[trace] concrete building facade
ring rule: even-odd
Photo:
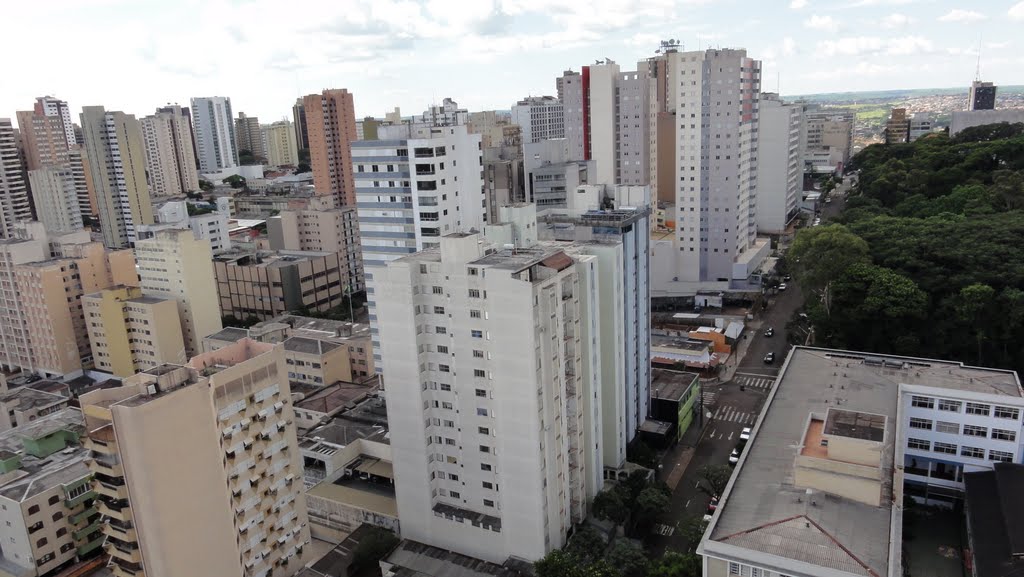
[[[139,287],[116,286],[95,293],[83,295],[81,301],[88,325],[88,336],[96,368],[123,378],[165,363],[180,362],[185,358],[185,345],[182,335],[177,302],[172,298],[145,296]]]
[[[561,102],[552,96],[542,96],[540,97],[529,97],[519,101],[512,108],[511,122],[522,127],[522,138],[524,143],[533,143],[551,139],[565,138],[564,108]]]
[[[221,315],[244,319],[251,316],[261,320],[267,320],[281,314],[307,309],[324,312],[343,303],[345,294],[341,258],[338,253],[306,251],[231,251],[217,255],[213,258]]]
[[[803,168],[801,155],[802,106],[796,103],[785,103],[774,93],[762,93],[758,120],[759,160],[757,175],[757,201],[756,222],[758,231],[767,234],[781,234],[799,210],[798,203],[803,187]]]
[[[269,166],[297,166],[299,162],[294,126],[288,121],[279,121],[261,127],[262,139],[266,146],[265,157]]]
[[[192,118],[199,172],[204,173],[215,173],[224,169],[238,166],[238,152],[234,121],[230,98],[216,96],[212,97],[197,97],[191,99]]]
[[[39,221],[43,223],[47,230],[69,232],[83,228],[82,213],[79,203],[76,176],[69,164],[59,166],[49,166],[27,172],[35,208]]]
[[[32,213],[28,190],[25,179],[24,168],[18,148],[15,141],[14,128],[9,118],[0,118],[0,234],[5,238],[9,237],[15,223],[24,220],[31,220]]]
[[[174,299],[177,303],[180,320],[181,333],[184,337],[186,353],[192,355],[202,350],[202,338],[221,329],[221,315],[214,297],[217,285],[212,265],[213,256],[209,240],[197,239],[190,229],[167,229],[156,232],[152,238],[141,240],[135,246],[141,288],[145,295]]]
[[[314,185],[318,194],[335,196],[338,206],[355,206],[356,198],[350,143],[356,140],[356,131],[353,95],[345,89],[328,89],[319,94],[306,95],[302,101],[306,119],[306,131],[309,143],[310,163],[313,171]]]
[[[358,215],[355,207],[335,207],[335,198],[330,196],[315,196],[310,198],[307,207],[295,210],[289,209],[267,219],[267,230],[272,250],[331,252],[338,253],[342,263],[343,286],[351,293],[363,291],[365,286],[359,237]]]
[[[968,101],[968,111],[983,110],[991,110],[995,109],[995,103],[997,88],[992,82],[983,82],[979,80],[974,80],[969,90]]]
[[[966,128],[991,124],[1008,123],[1012,124],[1019,123],[1024,123],[1024,109],[999,109],[995,110],[981,109],[980,110],[964,111],[953,111],[949,134],[953,136],[957,134]]]
[[[250,152],[255,158],[267,158],[264,140],[258,118],[253,116],[248,116],[243,112],[239,112],[238,117],[235,121],[235,128],[236,140],[239,152],[246,150]]]
[[[102,106],[85,106],[81,115],[83,134],[104,242],[108,247],[126,247],[137,240],[136,226],[154,222],[150,196],[146,179],[146,152],[140,124],[134,116],[117,111],[106,111]]]
[[[308,150],[309,144],[304,101],[302,97],[298,97],[292,108],[293,113],[293,117],[292,121],[295,132],[295,143],[298,148]]]
[[[594,407],[589,402],[598,392],[583,378],[584,364],[596,364],[596,356],[582,357],[584,329],[596,313],[593,261],[589,258],[574,259],[556,249],[486,250],[479,235],[455,233],[442,237],[440,249],[431,249],[390,262],[378,275],[378,308],[397,503],[403,537],[500,564],[511,556],[532,561],[565,544],[570,527],[584,519],[589,495],[596,490],[585,464],[597,459]]]
[[[144,117],[140,120],[146,147],[148,180],[152,194],[156,196],[178,196],[199,190],[198,172],[196,167],[191,125],[188,117],[180,106],[170,105],[159,110],[156,114]]]

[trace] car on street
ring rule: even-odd
[[[785,281],[788,282],[791,280],[791,276],[789,275],[787,275],[783,277],[784,282]]]
[[[705,514],[703,517],[703,522],[706,523],[710,523],[710,522],[712,519],[712,515],[710,514]]]
[[[767,364],[773,364],[775,359],[775,355],[774,352],[768,352],[764,357],[764,363]]]
[[[787,290],[788,286],[786,283],[782,283],[778,285],[778,289],[779,291],[783,291]]]
[[[772,337],[774,334],[774,330],[771,326],[764,331],[764,336],[767,337]]]
[[[739,438],[741,443],[746,443],[750,438],[751,432],[751,428],[747,427],[741,431]]]
[[[730,466],[735,466],[738,462],[740,455],[740,451],[738,448],[734,448],[729,457],[728,461]]]
[[[719,498],[717,496],[713,496],[707,507],[707,514],[712,515],[717,508],[719,502]]]

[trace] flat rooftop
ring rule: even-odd
[[[403,540],[383,561],[392,564],[395,577],[519,577],[523,574],[512,569],[411,540]]]
[[[80,437],[85,434],[84,417],[78,408],[66,408],[60,411],[39,418],[27,425],[10,429],[0,433],[0,453],[8,458],[16,454],[22,458],[19,468],[11,474],[12,478],[0,486],[0,495],[15,501],[22,501],[56,486],[65,485],[90,474],[86,463],[89,457],[88,451],[79,445],[56,452],[43,458],[35,457],[24,450],[24,439],[38,439],[62,430],[67,430]]]
[[[302,444],[312,443],[309,448],[321,441],[335,445],[346,446],[357,440],[363,439],[380,442],[387,442],[385,436],[388,431],[385,425],[356,421],[343,417],[334,417],[330,422],[311,429],[303,436]]]
[[[226,327],[221,330],[205,337],[207,339],[215,340],[225,342],[236,342],[239,340],[248,336],[248,332],[246,329],[234,327]]]
[[[340,347],[338,343],[326,340],[303,337],[291,337],[284,341],[284,347],[286,351],[308,354],[324,354]]]
[[[221,262],[236,266],[244,266],[268,268],[278,268],[290,266],[295,263],[330,256],[336,253],[317,251],[293,251],[289,250],[269,251],[236,251],[232,250],[219,253],[212,258],[216,262]]]
[[[258,323],[254,328],[267,323],[280,323],[290,326],[296,336],[344,338],[370,336],[370,325],[356,323],[288,314],[284,314],[263,323]]]
[[[307,396],[300,401],[294,403],[295,408],[326,414],[331,414],[345,408],[355,408],[356,404],[377,390],[375,386],[366,386],[354,383],[343,382],[327,386]]]
[[[673,401],[677,401],[681,400],[686,392],[693,384],[697,380],[698,375],[694,373],[687,373],[654,368],[651,371],[651,394],[652,398],[663,399]]]
[[[21,410],[45,407],[68,401],[66,397],[27,386],[23,386],[4,393],[0,394],[0,403],[9,404],[11,409],[16,409]]]
[[[308,495],[342,503],[386,516],[397,518],[397,505],[393,490],[389,490],[382,485],[354,479],[341,479],[334,481],[324,480],[307,491]]]
[[[849,351],[796,347],[790,354],[752,434],[752,438],[721,501],[701,549],[714,557],[717,543],[742,547],[750,554],[771,555],[857,575],[876,576],[889,575],[891,522],[896,512],[891,510],[895,432],[900,383],[1021,397],[1018,375],[1011,371],[971,367],[955,362],[868,354]],[[795,457],[802,451],[805,435],[829,433],[881,441],[882,505],[877,507],[816,490],[809,495],[806,488],[794,485]],[[818,416],[818,431],[811,415]]]

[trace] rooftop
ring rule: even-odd
[[[284,347],[286,351],[308,354],[323,354],[331,351],[341,346],[340,344],[331,341],[302,337],[291,337],[284,341]]]
[[[295,408],[329,415],[345,408],[355,408],[356,404],[375,391],[377,387],[369,387],[353,383],[343,382],[324,387],[318,391],[293,404]]]
[[[11,405],[10,409],[18,409],[22,410],[52,406],[61,402],[68,402],[67,398],[61,395],[48,392],[27,386],[23,386],[0,394],[0,403]]]
[[[395,577],[520,577],[522,574],[512,569],[411,540],[403,540],[386,558],[384,562],[391,564]]]
[[[204,338],[224,342],[236,342],[239,340],[248,336],[248,332],[246,329],[234,327],[226,327],[221,330]]]
[[[355,441],[361,439],[382,442],[386,442],[387,429],[385,425],[355,421],[343,416],[334,418],[327,423],[309,430],[303,438],[301,443],[304,448],[312,447],[321,441],[341,446],[346,446]]]
[[[697,379],[697,374],[660,369],[655,368],[651,370],[651,394],[652,398],[663,399],[674,401],[678,401],[682,399],[686,392],[694,383]]]
[[[334,320],[286,314],[265,322],[272,323],[282,323],[290,326],[298,336],[346,338],[353,337],[370,337],[370,325]]]
[[[358,479],[347,479],[341,478],[333,482],[325,479],[307,491],[308,495],[346,504],[379,514],[397,518],[397,505],[393,491],[377,483],[372,483]]]
[[[77,436],[84,435],[85,430],[83,413],[77,408],[66,408],[60,411],[39,418],[27,425],[0,432],[0,453],[8,458],[16,454],[21,456],[20,466],[11,480],[0,486],[0,496],[17,501],[21,501],[57,486],[67,484],[90,474],[86,465],[88,451],[79,445],[56,452],[40,459],[24,450],[24,439],[38,439],[60,431],[68,431]]]
[[[964,474],[968,529],[975,568],[979,577],[1009,577],[1024,574],[1024,558],[1020,558],[1024,550],[1024,522],[1020,519],[1024,512],[1024,465],[1012,463],[996,463],[992,470]]]
[[[162,297],[146,295],[144,295],[128,299],[124,302],[132,303],[145,304],[155,304],[165,302],[174,299],[170,299]]]
[[[267,251],[230,250],[216,254],[213,261],[238,266],[251,266],[267,268],[278,268],[290,266],[295,263],[330,256],[336,253],[317,251],[294,251],[290,250]]]

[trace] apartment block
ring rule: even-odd
[[[211,263],[213,259],[210,240],[198,239],[190,229],[169,229],[156,231],[152,237],[139,241],[135,248],[141,288],[145,295],[174,299],[177,303],[182,334],[188,355],[202,351],[202,337],[222,329],[221,314],[214,296],[217,284]]]
[[[146,147],[146,157],[149,185],[153,196],[178,196],[199,190],[198,172],[196,166],[192,130],[186,110],[177,105],[170,105],[157,110],[156,114],[141,118],[141,124]]]
[[[243,112],[239,112],[238,117],[235,121],[236,126],[235,131],[238,148],[239,152],[245,150],[249,151],[255,158],[266,158],[266,151],[258,118],[256,117],[248,116]]]
[[[538,248],[495,250],[484,246],[480,234],[455,233],[441,237],[441,246],[392,261],[377,274],[378,317],[398,510],[403,537],[499,564],[511,556],[532,561],[565,544],[569,529],[585,517],[588,495],[597,490],[585,465],[600,458],[594,400],[599,393],[583,374],[596,374],[596,356],[581,356],[588,324],[598,314],[592,298],[597,266],[591,257],[572,258],[560,250]]]
[[[292,108],[293,114],[293,124],[295,132],[295,140],[296,146],[300,149],[309,150],[309,145],[304,100],[300,96],[296,101]]]
[[[270,166],[297,166],[299,162],[295,131],[290,121],[279,121],[261,127],[262,139],[266,146],[265,156]]]
[[[481,135],[482,146],[485,150],[489,148],[501,147],[509,144],[505,139],[506,130],[513,126],[508,115],[491,110],[470,113],[467,125],[468,131],[472,134],[477,134]]]
[[[17,111],[18,124],[24,140],[27,169],[32,170],[46,166],[64,164],[67,160],[67,151],[78,146],[68,102],[47,96],[37,98],[32,111]]]
[[[912,142],[933,132],[934,128],[934,118],[931,112],[917,112],[912,115],[909,125],[908,141]]]
[[[319,94],[306,95],[303,100],[303,108],[306,120],[306,128],[315,188],[318,194],[335,196],[338,206],[352,206],[356,204],[355,186],[353,178],[352,155],[349,144],[356,140],[356,130],[353,95],[345,89],[328,89]]]
[[[910,119],[905,108],[892,108],[884,129],[884,139],[886,144],[905,143],[909,141],[909,129]]]
[[[953,136],[965,129],[971,127],[1003,123],[1024,123],[1024,109],[981,109],[968,111],[953,111],[949,134]]]
[[[117,111],[106,111],[102,106],[85,106],[81,115],[83,134],[104,243],[109,247],[124,247],[136,242],[136,226],[154,223],[150,196],[146,179],[146,152],[140,124],[134,116]]]
[[[346,288],[343,283],[342,260],[338,253],[307,251],[246,251],[235,250],[215,255],[213,262],[222,315],[245,319],[249,317],[266,320],[284,313],[305,310],[326,311],[343,303]]]
[[[174,299],[144,295],[141,289],[136,287],[117,286],[80,297],[88,326],[88,335],[96,368],[119,377],[127,377],[144,370],[169,362],[181,362],[185,357],[185,347],[177,303]]]
[[[803,169],[801,156],[802,108],[800,104],[783,102],[776,94],[764,92],[761,96],[758,122],[759,160],[757,175],[757,204],[756,219],[758,232],[769,234],[781,234],[799,211],[798,203],[803,189]]]
[[[196,146],[196,156],[199,160],[199,172],[215,172],[238,165],[238,144],[235,138],[235,122],[231,110],[231,99],[223,96],[192,98],[192,128]]]
[[[113,575],[184,577],[214,575],[229,577],[283,577],[293,575],[303,567],[303,550],[310,541],[299,451],[282,347],[248,340],[195,357],[186,365],[161,365],[127,378],[121,388],[98,390],[82,395],[95,489]],[[175,459],[167,459],[167,450],[174,450]]]
[[[8,575],[32,576],[53,575],[68,563],[95,556],[95,552],[104,542],[99,515],[94,505],[96,494],[92,489],[92,474],[87,466],[88,452],[78,443],[85,431],[83,413],[76,408],[68,408],[40,417],[28,424],[0,433],[0,524],[3,528],[4,541],[0,549],[0,564]]]
[[[995,104],[997,88],[992,82],[985,82],[978,80],[974,80],[969,90],[967,110],[971,111],[980,110],[991,110],[995,109]]]
[[[831,172],[848,163],[852,154],[853,146],[853,130],[855,122],[855,113],[848,109],[825,107],[819,104],[801,103],[803,111],[802,141],[805,172]],[[824,165],[812,162],[816,158],[828,158]]]
[[[70,399],[63,395],[22,386],[0,393],[0,431],[6,431],[13,428],[26,426],[40,417],[61,411],[67,407]]]
[[[313,196],[302,208],[286,209],[267,219],[267,230],[271,250],[313,251],[318,252],[337,252],[342,262],[343,284],[349,292],[359,292],[365,289],[365,285],[360,246],[358,215],[356,207],[336,207],[334,196]]]
[[[5,238],[9,237],[14,224],[23,220],[31,220],[32,213],[29,195],[24,176],[24,167],[16,144],[13,126],[9,118],[0,118],[0,234]]]
[[[1011,371],[973,367],[950,361],[880,355],[850,351],[798,347],[790,351],[698,549],[707,576],[783,574],[801,577],[864,574],[899,576],[914,553],[903,544],[904,498],[948,508],[963,500],[964,474],[992,469],[996,463],[1020,462],[1021,413],[1024,408],[1024,394],[1017,374]]]
[[[526,187],[523,152],[519,145],[507,145],[488,148],[484,142],[483,151],[485,198],[487,209],[484,220],[488,222],[494,222],[497,218],[497,211],[500,206],[513,203],[524,202],[526,198]]]
[[[43,223],[47,230],[69,232],[83,228],[82,212],[79,202],[76,175],[69,164],[50,166],[28,171],[28,176],[33,201],[39,221]]]
[[[597,183],[596,161],[569,160],[565,140],[549,140],[525,145],[524,169],[526,178],[526,201],[537,205],[538,210],[566,208],[569,203],[571,194],[581,185]]]
[[[518,102],[512,108],[511,122],[522,127],[522,138],[524,143],[534,143],[544,140],[565,138],[564,108],[561,102],[552,96],[543,96],[539,97],[529,97]]]

